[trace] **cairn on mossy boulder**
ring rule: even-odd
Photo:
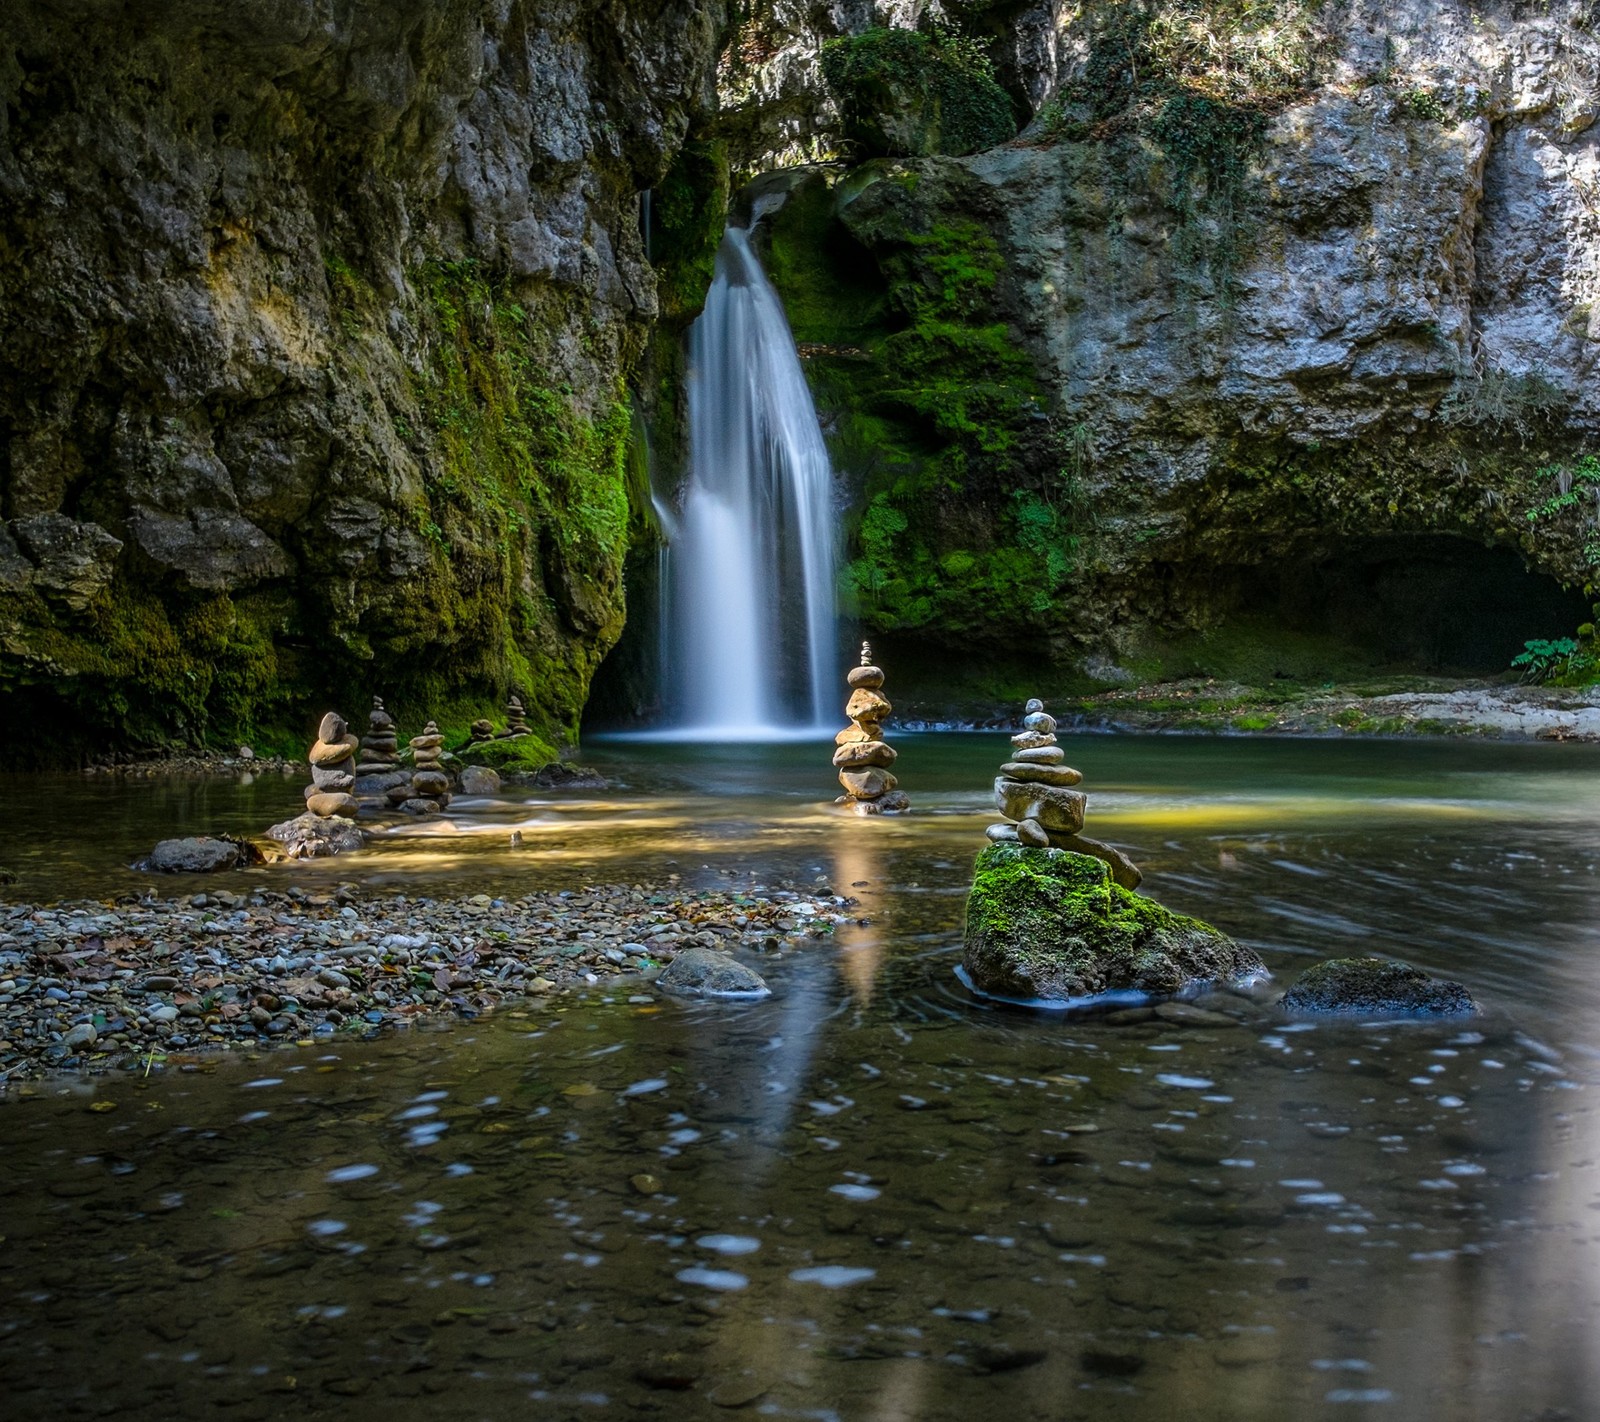
[[[834,803],[851,807],[860,815],[902,812],[910,808],[909,798],[897,788],[899,782],[889,769],[898,753],[883,740],[882,721],[892,710],[892,704],[880,693],[885,679],[883,671],[872,663],[870,644],[862,643],[861,662],[847,674],[847,683],[852,690],[844,712],[853,724],[838,734],[832,761],[845,792]]]
[[[1055,720],[1045,712],[1043,702],[1036,698],[1026,702],[1022,733],[1012,736],[1013,753],[994,782],[996,805],[1010,822],[991,826],[986,835],[994,843],[1017,843],[1036,848],[1057,848],[1102,859],[1110,868],[1114,881],[1124,889],[1133,890],[1142,882],[1142,872],[1126,855],[1106,844],[1082,835],[1087,796],[1075,788],[1083,779],[1079,771],[1065,765],[1065,753],[1057,744]]]
[[[320,817],[352,816],[359,811],[359,802],[352,792],[355,782],[355,754],[359,745],[358,737],[350,733],[344,718],[335,712],[329,712],[322,719],[317,737],[308,754],[313,783],[305,789],[305,795],[308,811]]]
[[[1434,978],[1406,964],[1372,957],[1330,960],[1303,971],[1281,1000],[1281,1007],[1290,1013],[1364,1017],[1459,1017],[1472,1015],[1479,1010],[1469,991],[1459,983]]]
[[[498,734],[501,739],[521,737],[531,734],[532,729],[527,722],[524,707],[519,695],[514,692],[509,696],[507,707],[507,728]]]
[[[436,814],[443,810],[450,800],[451,778],[443,767],[443,736],[433,721],[428,721],[422,734],[411,739],[410,746],[413,756],[413,767],[410,782],[411,796],[398,807],[408,813],[423,815]]]
[[[1117,884],[1107,861],[1081,852],[993,842],[980,853],[967,906],[963,964],[972,987],[989,996],[1027,1000],[1066,1001],[1110,993],[1134,992],[1153,997],[1170,997],[1198,983],[1239,983],[1265,971],[1257,955],[1200,920],[1179,915]]]

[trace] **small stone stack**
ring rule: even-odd
[[[500,739],[515,738],[531,734],[531,728],[526,721],[524,706],[518,694],[512,693],[508,699],[507,710],[507,729],[499,735]]]
[[[413,769],[410,783],[412,796],[401,804],[400,809],[412,814],[432,814],[440,812],[449,802],[451,781],[442,764],[443,737],[434,722],[429,721],[422,734],[411,739],[409,744],[413,754]]]
[[[381,698],[374,696],[372,709],[369,715],[369,731],[360,743],[360,759],[354,773],[359,777],[390,775],[398,769],[398,740],[394,720],[384,709]]]
[[[1107,862],[1116,883],[1131,890],[1142,882],[1142,873],[1121,851],[1081,835],[1087,796],[1074,788],[1083,780],[1080,772],[1064,764],[1065,754],[1055,739],[1056,721],[1045,712],[1042,700],[1030,699],[1026,706],[1022,733],[1012,736],[1013,757],[1002,765],[993,785],[997,807],[1012,822],[990,826],[986,836],[995,843],[1017,843],[1036,848],[1054,848],[1089,855]]]
[[[897,779],[889,770],[898,753],[883,740],[881,722],[892,710],[892,705],[881,694],[885,673],[872,663],[870,644],[862,643],[861,664],[850,671],[846,680],[852,691],[845,710],[853,725],[836,735],[837,748],[832,758],[845,792],[836,802],[862,815],[903,812],[909,808],[909,798],[897,788]]]
[[[306,788],[305,795],[308,811],[320,817],[353,816],[359,811],[359,802],[351,792],[355,782],[355,754],[359,745],[358,737],[350,733],[344,718],[335,712],[329,712],[322,718],[317,739],[310,749],[309,756],[313,783]]]

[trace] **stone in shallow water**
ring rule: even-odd
[[[1037,820],[1044,828],[1074,834],[1083,827],[1086,797],[1083,793],[1064,787],[1034,783],[1026,783],[1003,776],[994,781],[995,801],[1002,814],[1015,821],[1027,819]]]
[[[1082,781],[1082,774],[1074,768],[1063,765],[1046,765],[1029,762],[1012,761],[1001,764],[1000,774],[1012,780],[1033,784],[1057,785],[1067,787],[1076,785]]]
[[[1404,963],[1369,957],[1331,960],[1306,969],[1284,995],[1280,1006],[1292,1013],[1364,1016],[1414,1017],[1469,1016],[1479,1008],[1463,984],[1436,979]]]
[[[165,840],[157,844],[142,867],[152,872],[175,873],[197,873],[231,869],[260,860],[259,853],[235,841],[218,837],[191,837]]]
[[[275,825],[266,832],[267,837],[283,844],[289,858],[323,857],[361,848],[366,843],[366,834],[351,820],[344,818],[322,818],[308,811],[294,819]]]
[[[979,991],[1004,997],[1061,1001],[1112,991],[1133,990],[1168,997],[1196,982],[1230,982],[1263,972],[1259,957],[1206,923],[1177,914],[1112,882],[1109,866],[1098,858],[1056,850],[994,843],[979,854],[967,907],[963,961],[968,977]]]
[[[492,768],[473,765],[469,765],[462,770],[460,776],[460,786],[462,794],[472,796],[484,796],[497,794],[501,788],[501,781],[499,775]]]
[[[757,973],[726,953],[701,947],[693,947],[680,952],[656,979],[656,985],[663,990],[717,996],[762,996],[770,992],[765,980]]]
[[[909,796],[901,791],[893,790],[888,792],[874,803],[882,813],[899,813],[909,810],[911,802]]]

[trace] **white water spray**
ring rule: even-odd
[[[729,738],[755,738],[827,725],[829,688],[836,677],[832,471],[810,395],[778,295],[766,279],[744,229],[731,228],[724,234],[704,312],[691,329],[688,372],[689,468],[678,525],[667,560],[669,618],[665,680],[673,721],[683,730]]]

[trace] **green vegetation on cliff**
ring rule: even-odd
[[[863,156],[895,155],[968,154],[1003,143],[1017,132],[1009,96],[996,82],[983,47],[948,30],[931,32],[879,27],[826,42],[821,53],[823,75],[840,108],[846,138],[859,147]]]

